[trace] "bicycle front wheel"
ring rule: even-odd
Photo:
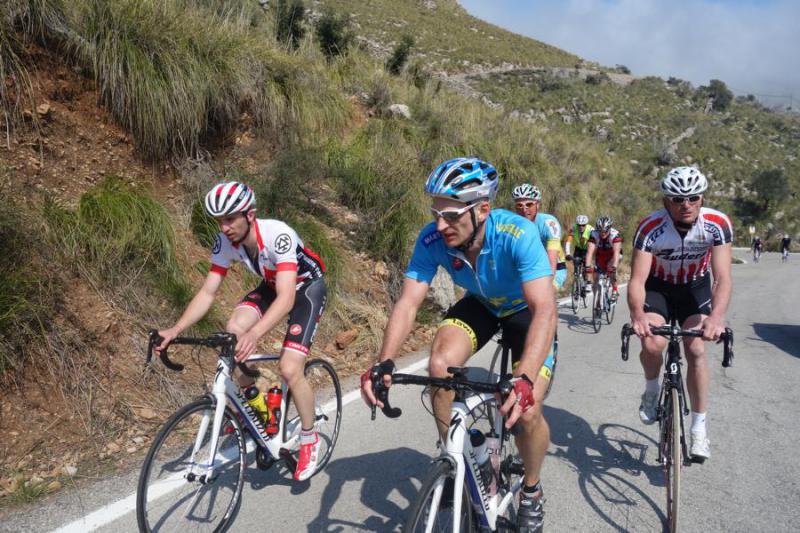
[[[453,531],[455,513],[453,508],[454,504],[455,470],[450,462],[444,460],[434,461],[428,472],[419,491],[416,499],[410,508],[409,512],[403,531],[411,533],[422,532],[428,533]],[[459,513],[461,518],[459,532],[468,533],[472,531],[472,514],[468,491],[465,484],[461,486],[462,494],[462,501]]]
[[[616,302],[612,300],[611,292],[609,288],[609,290],[605,292],[606,306],[606,312],[605,310],[606,321],[609,326],[613,321],[615,313]]]
[[[682,463],[681,430],[681,415],[680,397],[674,390],[670,395],[670,411],[664,419],[664,430],[662,434],[662,441],[666,492],[667,490],[667,520],[670,533],[678,532],[680,482]]]
[[[581,286],[578,278],[576,273],[573,280],[571,300],[571,306],[573,313],[577,313],[578,306],[581,296]]]
[[[140,531],[178,532],[223,531],[231,522],[240,501],[246,465],[246,450],[244,433],[230,406],[225,409],[217,447],[213,457],[214,469],[211,479],[206,479],[215,409],[213,398],[204,397],[179,409],[164,425],[155,439],[144,461],[137,489],[137,520]]]
[[[314,394],[315,414],[314,428],[320,438],[321,444],[315,475],[325,467],[330,459],[337,441],[341,422],[342,410],[342,400],[341,389],[338,377],[332,365],[323,359],[315,359],[307,362],[305,366],[305,378]],[[300,418],[295,405],[291,400],[291,390],[289,390],[286,400],[286,414],[283,437],[285,442],[298,436],[301,430]],[[299,452],[299,437],[291,453],[296,459]]]
[[[598,287],[598,291],[593,295],[592,318],[592,323],[594,330],[596,333],[600,331],[602,324],[602,300],[603,296],[601,287]]]

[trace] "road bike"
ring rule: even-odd
[[[498,382],[504,379],[510,379],[513,368],[510,367],[511,357],[510,345],[501,333],[495,339],[497,343],[497,348],[496,348],[489,366],[489,374],[492,379]],[[558,361],[558,348],[559,344],[557,331],[554,336],[552,350],[554,360],[552,368],[550,371],[550,377],[544,399],[548,396],[553,384],[556,369]]]
[[[602,326],[603,314],[606,321],[609,326],[612,322],[615,314],[616,300],[613,296],[611,280],[604,271],[598,271],[599,276],[597,289],[593,295],[592,324],[595,332],[599,332]]]
[[[212,389],[176,411],[164,424],[155,438],[145,458],[138,483],[136,511],[139,530],[144,532],[197,530],[224,531],[232,522],[239,505],[249,454],[254,451],[257,466],[264,471],[280,461],[289,473],[294,472],[299,451],[300,418],[291,400],[291,392],[285,382],[281,383],[282,396],[278,418],[278,433],[269,435],[264,421],[247,402],[242,391],[230,378],[235,365],[248,376],[256,377],[260,374],[247,366],[257,362],[278,361],[280,356],[252,355],[244,364],[234,362],[236,336],[229,333],[217,333],[204,338],[181,337],[174,339],[170,345],[192,345],[220,350]],[[338,377],[330,363],[321,359],[312,359],[305,363],[305,376],[314,393],[315,401],[315,428],[322,443],[315,475],[323,469],[329,461],[338,438],[342,412],[341,390]],[[151,361],[154,350],[162,341],[156,331],[151,331],[148,345],[147,364]],[[167,368],[180,372],[184,367],[168,358],[167,350],[161,350],[160,359]]]
[[[574,263],[572,288],[571,295],[571,306],[573,313],[577,313],[579,303],[582,303],[585,309],[587,307],[586,300],[586,292],[587,284],[584,278],[584,272],[585,266],[582,261],[575,261]]]
[[[669,338],[657,411],[657,419],[659,426],[658,462],[662,466],[665,478],[667,513],[667,526],[670,533],[677,532],[680,507],[679,500],[682,466],[690,466],[693,462],[702,463],[705,459],[689,456],[685,436],[684,417],[690,413],[686,402],[681,367],[681,337],[702,337],[702,330],[681,330],[673,319],[669,326],[651,327],[651,333]],[[721,338],[723,342],[723,356],[722,367],[733,367],[734,356],[733,347],[733,331],[727,327]],[[622,327],[621,337],[622,341],[621,354],[624,361],[628,361],[630,336],[634,334],[633,329],[628,323]]]
[[[497,394],[504,400],[514,388],[508,379],[497,382],[471,381],[466,378],[467,369],[454,367],[447,368],[452,377],[440,378],[394,373],[393,365],[387,370],[383,363],[370,372],[375,396],[384,404],[382,410],[388,418],[398,418],[403,411],[391,406],[388,399],[389,389],[384,385],[383,376],[390,375],[394,385],[413,384],[447,389],[455,392],[447,436],[441,455],[432,461],[415,500],[410,507],[403,531],[411,532],[429,532],[516,531],[516,512],[524,472],[515,458],[516,448],[502,417],[490,417],[489,412],[497,407]],[[481,463],[484,450],[488,451],[488,459]],[[374,420],[376,411],[374,405],[371,413]]]

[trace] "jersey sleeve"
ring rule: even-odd
[[[623,242],[623,237],[622,235],[618,230],[614,229],[614,232],[611,240],[612,244],[615,243],[619,243]]]
[[[232,246],[229,239],[223,234],[219,233],[216,237],[212,249],[211,266],[210,271],[225,276],[232,262],[233,252]]]
[[[733,228],[730,220],[727,215],[717,211],[713,211],[703,215],[713,236],[713,246],[718,246],[730,243],[733,241]]]
[[[518,238],[511,241],[511,251],[515,266],[522,283],[542,277],[553,275],[548,257],[540,238],[538,234],[538,229],[535,225],[531,224],[526,226],[523,234]]]
[[[297,251],[300,247],[300,240],[297,234],[291,227],[282,222],[274,228],[272,242],[265,243],[269,250],[269,253],[277,271],[296,271],[298,267]]]
[[[441,241],[441,234],[433,228],[427,226],[418,236],[412,256],[405,274],[406,277],[425,283],[430,284],[435,276],[439,265],[435,258],[431,248]]]
[[[650,237],[651,232],[662,222],[662,218],[655,216],[649,216],[640,222],[634,237],[633,247],[644,252],[652,253],[652,247],[653,241]]]
[[[589,235],[588,241],[586,242],[597,244],[598,238],[596,235],[595,231],[592,231]]]
[[[553,217],[546,220],[547,233],[546,237],[547,247],[548,250],[561,250],[561,243],[562,231],[560,223]]]

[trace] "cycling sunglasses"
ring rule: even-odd
[[[700,200],[703,197],[700,195],[691,195],[693,196],[686,197],[678,196],[674,196],[670,197],[670,201],[674,204],[680,205],[688,201],[688,202],[693,204]]]
[[[459,209],[449,209],[441,211],[437,210],[432,207],[430,209],[432,214],[435,221],[441,217],[445,222],[450,224],[454,223],[459,220],[462,215],[468,211],[476,206],[478,204],[471,204]]]

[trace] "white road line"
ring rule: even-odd
[[[114,521],[127,514],[135,511],[136,505],[136,492],[127,497],[105,506],[83,517],[57,529],[52,533],[88,533]],[[414,373],[428,366],[428,356],[408,366],[397,370],[402,373]],[[360,398],[360,388],[348,392],[342,398],[342,407]],[[334,408],[335,403],[329,402],[323,405],[323,411],[328,412]],[[571,301],[569,296],[558,300],[558,305],[563,305]],[[158,497],[168,493],[162,486]],[[620,284],[619,289],[624,287],[628,284]]]

